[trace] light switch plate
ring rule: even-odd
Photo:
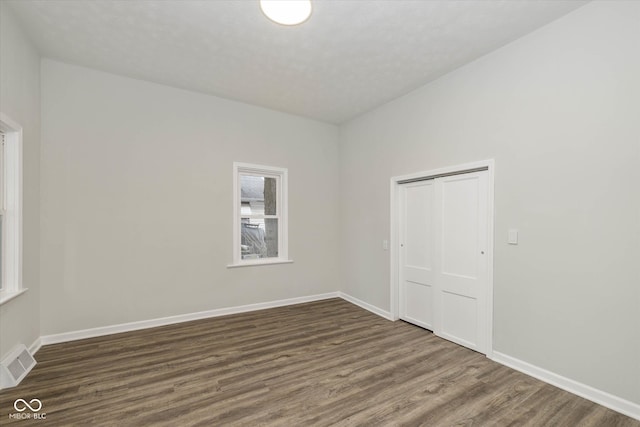
[[[514,229],[510,229],[508,232],[508,244],[517,245],[518,243],[518,230]]]

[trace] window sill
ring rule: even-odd
[[[26,292],[29,289],[25,288],[24,288],[16,291],[0,291],[0,305],[2,305],[22,294]]]
[[[248,261],[232,264],[227,265],[227,268],[231,268],[248,267],[266,265],[280,264],[284,264],[293,263],[293,260],[283,259],[275,259],[271,260]]]

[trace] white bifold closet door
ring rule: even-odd
[[[400,210],[400,318],[406,321],[431,330],[437,335],[464,346],[483,353],[487,352],[487,303],[488,269],[486,252],[488,233],[487,205],[488,201],[487,172],[482,171],[444,177],[401,185]]]

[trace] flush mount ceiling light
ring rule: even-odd
[[[312,9],[311,0],[260,0],[260,6],[263,13],[271,20],[279,24],[290,26],[300,24],[306,21],[311,14]]]

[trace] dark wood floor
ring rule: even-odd
[[[427,331],[402,322],[390,322],[339,299],[317,302],[223,317],[42,347],[36,356],[38,364],[20,386],[0,392],[0,424],[63,426],[141,426],[145,425],[188,426],[240,425],[245,426],[397,426],[640,426],[639,422],[491,361],[484,356],[439,338]],[[12,420],[13,403],[17,398],[42,400],[46,420]]]

